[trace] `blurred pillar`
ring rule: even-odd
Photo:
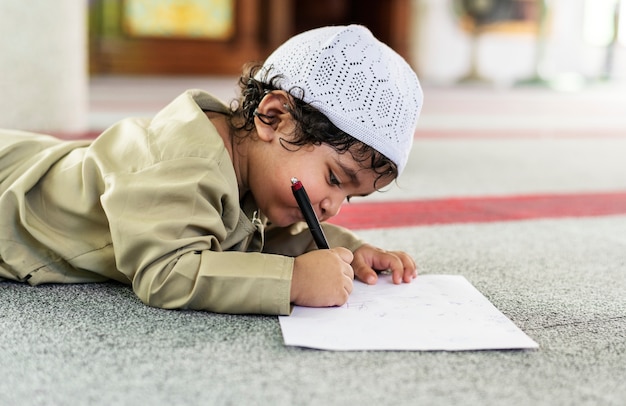
[[[86,1],[66,0],[45,1],[1,0],[0,8],[0,127],[35,131],[60,133],[69,135],[82,133],[87,127],[88,91]]]

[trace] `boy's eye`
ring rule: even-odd
[[[329,181],[331,185],[333,185],[337,186],[341,185],[341,182],[337,178],[331,170],[329,177]]]

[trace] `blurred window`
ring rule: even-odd
[[[234,34],[234,0],[125,0],[123,10],[123,28],[127,35],[135,37],[160,37],[212,39],[227,39]]]

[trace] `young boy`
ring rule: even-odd
[[[92,141],[62,141],[49,136],[13,131],[0,131],[0,278],[31,283],[78,283],[114,280],[129,284],[140,299],[150,305],[165,308],[185,308],[231,313],[289,314],[291,304],[306,306],[344,305],[351,291],[354,277],[372,285],[378,279],[375,270],[391,269],[394,283],[409,282],[418,275],[413,259],[405,252],[390,252],[365,244],[347,230],[328,224],[323,225],[332,249],[316,250],[290,187],[292,176],[302,181],[321,222],[337,214],[343,201],[354,196],[366,196],[391,183],[405,167],[423,97],[416,75],[399,55],[373,37],[365,27],[355,25],[315,29],[295,36],[276,50],[262,65],[249,68],[240,78],[241,97],[229,107],[199,89],[185,92],[150,120],[137,118],[120,121]]]

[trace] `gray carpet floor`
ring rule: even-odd
[[[448,352],[329,352],[284,346],[277,317],[221,315],[189,311],[169,311],[147,307],[138,301],[128,287],[115,284],[30,287],[11,283],[0,284],[2,307],[0,314],[1,360],[0,405],[198,405],[223,404],[294,405],[303,404],[346,405],[417,404],[440,405],[623,405],[626,400],[626,276],[626,216],[589,219],[551,220],[364,231],[363,235],[377,243],[389,242],[416,255],[422,273],[463,274],[498,308],[541,345],[538,350]]]

